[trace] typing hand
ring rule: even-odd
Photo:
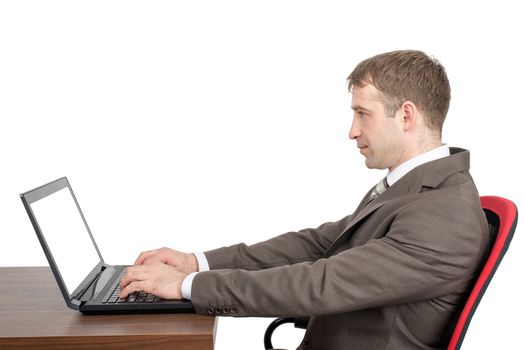
[[[131,293],[141,291],[153,294],[164,299],[182,299],[181,286],[183,280],[188,274],[183,272],[172,266],[158,262],[153,264],[132,266],[128,268],[120,283],[121,289],[120,298],[125,299]]]
[[[160,262],[161,263],[170,265],[175,267],[179,270],[188,274],[192,272],[198,272],[198,263],[196,258],[193,254],[185,253],[168,248],[164,248],[143,252],[139,256],[135,261],[134,265],[147,265],[156,263]]]

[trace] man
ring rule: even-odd
[[[310,316],[308,327],[299,349],[441,349],[446,347],[453,326],[478,269],[487,252],[488,231],[476,188],[469,172],[469,152],[441,144],[442,126],[449,107],[450,89],[444,68],[438,62],[419,51],[396,51],[375,56],[360,63],[348,77],[354,115],[349,137],[355,140],[368,168],[389,169],[387,177],[367,193],[353,214],[333,223],[326,223],[317,228],[288,233],[251,246],[240,244],[193,255],[165,248],[141,254],[122,280],[122,297],[133,291],[144,290],[165,298],[191,298],[197,313],[228,316]]]

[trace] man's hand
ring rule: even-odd
[[[174,267],[163,263],[157,262],[152,264],[132,266],[128,268],[120,283],[121,289],[120,298],[125,299],[130,293],[142,291],[153,294],[164,299],[182,299],[181,286],[183,280],[188,274],[179,270]]]
[[[148,265],[153,264],[158,262],[176,267],[179,270],[188,274],[192,272],[198,272],[198,263],[196,257],[192,254],[185,253],[168,248],[161,248],[159,249],[143,252],[142,252],[136,260],[134,265]]]

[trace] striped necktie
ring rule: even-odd
[[[387,182],[387,178],[386,177],[377,183],[368,199],[367,205],[368,204],[371,202],[379,196],[389,188],[389,186]]]

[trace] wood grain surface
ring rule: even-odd
[[[216,318],[191,314],[146,314],[124,315],[84,315],[67,307],[49,267],[0,267],[0,349],[177,349],[184,350],[213,349],[216,329]]]

